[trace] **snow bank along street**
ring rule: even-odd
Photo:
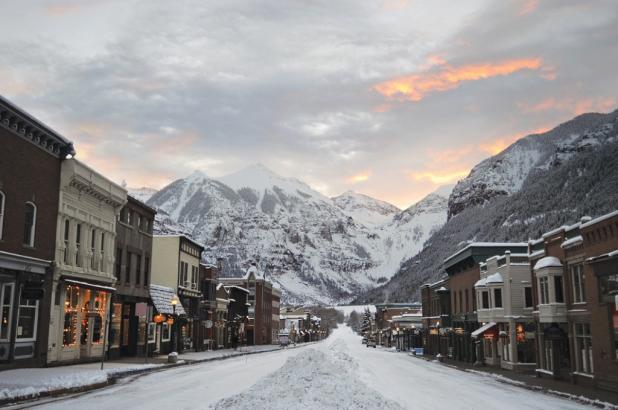
[[[71,397],[40,402],[40,408],[60,409],[88,407],[94,409],[124,408],[177,409],[211,408],[222,409],[402,409],[440,409],[449,408],[472,409],[482,407],[486,409],[575,409],[590,408],[579,403],[501,383],[490,376],[465,372],[443,365],[382,348],[368,350],[347,326],[334,331],[331,337],[320,343],[303,347],[168,370],[135,378],[105,389]]]

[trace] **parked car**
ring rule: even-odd
[[[367,347],[371,347],[376,348],[376,341],[372,339],[367,340],[367,344],[366,342]]]
[[[363,338],[362,340],[362,344],[367,344],[367,338]]]

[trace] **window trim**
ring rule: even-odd
[[[17,317],[17,327],[19,327],[20,312],[22,307],[29,308],[29,309],[34,308],[33,336],[34,337],[28,338],[20,338],[16,333],[16,341],[23,342],[32,342],[37,340],[37,336],[39,313],[39,300],[35,300],[35,306],[25,305],[22,304],[23,299],[20,297],[18,308]]]
[[[526,309],[532,309],[534,308],[534,304],[533,291],[532,285],[525,284],[522,286],[523,298],[523,308]],[[530,289],[530,305],[526,304],[526,289]]]
[[[25,204],[26,206],[30,205],[33,209],[33,215],[32,226],[30,227],[29,242],[30,243],[26,243],[24,237],[24,245],[31,247],[34,247],[35,240],[36,234],[36,230],[37,210],[37,206],[31,201],[26,201]],[[26,222],[24,219],[24,223]]]
[[[583,267],[583,264],[574,264],[569,267],[569,271],[571,276],[571,285],[573,300],[574,304],[586,304],[585,279],[585,275]],[[577,281],[575,280],[577,275]],[[576,288],[576,282],[578,285]]]
[[[168,342],[171,340],[171,336],[172,330],[171,332],[171,327],[168,323],[164,322],[162,322],[161,331],[161,341],[164,342]],[[164,337],[165,333],[164,327],[165,328],[167,328],[167,338]]]

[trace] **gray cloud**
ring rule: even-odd
[[[19,32],[6,15],[0,17],[0,91],[76,141],[78,154],[117,180],[127,179],[131,185],[160,185],[190,173],[195,166],[216,177],[258,160],[282,174],[300,177],[330,195],[353,188],[404,206],[435,188],[435,183],[411,176],[417,173],[453,173],[468,169],[489,152],[475,147],[567,120],[579,110],[613,109],[618,83],[614,73],[618,55],[613,42],[618,36],[616,9],[611,1],[580,3],[561,1],[543,2],[533,11],[519,15],[525,1],[456,4],[446,1],[428,3],[393,1],[242,2],[229,0],[218,2],[184,1],[173,5],[163,1],[103,2],[95,7],[57,7],[51,16],[48,9],[13,1],[11,7],[29,16],[23,23],[32,29]],[[389,100],[372,89],[379,82],[428,70],[429,55],[439,55],[452,66],[535,57],[541,58],[546,71],[520,71],[509,75],[462,83],[456,88],[432,94],[417,102]],[[370,177],[365,182],[352,182],[359,173]]]

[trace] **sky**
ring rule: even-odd
[[[351,189],[406,208],[440,186],[462,180],[479,161],[497,153],[524,135],[545,131],[586,111],[608,112],[618,108],[618,46],[618,5],[616,1],[534,0],[430,0],[201,1],[116,0],[3,0],[0,4],[0,93],[74,142],[78,157],[116,182],[125,181],[131,187],[161,187],[198,169],[215,178],[259,162],[280,175],[299,178],[329,197]]]

